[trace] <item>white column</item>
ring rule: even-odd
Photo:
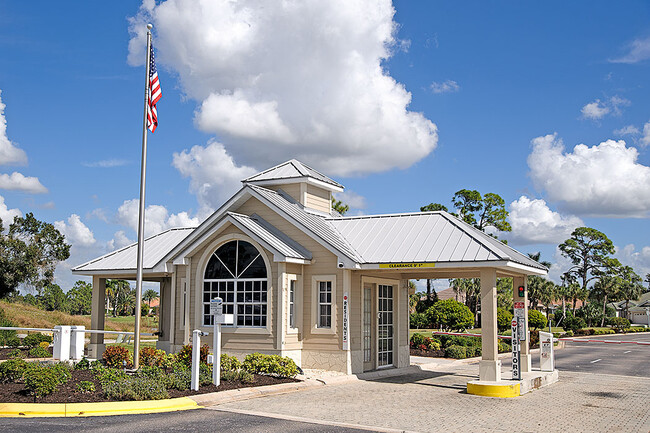
[[[498,358],[497,327],[497,294],[496,273],[496,269],[482,269],[480,273],[481,295],[481,317],[482,339],[482,359],[479,364],[479,381],[501,381],[501,364]]]
[[[524,329],[527,340],[521,342],[521,369],[522,373],[530,372],[532,368],[532,360],[529,343],[530,337],[528,331],[528,304],[527,281],[527,276],[521,276],[517,277],[513,277],[513,302],[524,302]],[[518,286],[524,286],[524,296],[520,297],[518,293]]]
[[[347,295],[348,299],[347,318],[343,316],[345,313],[342,309],[342,320],[347,320],[347,335],[348,341],[347,348],[344,348],[346,352],[346,373],[351,376],[352,372],[351,347],[351,338],[350,319],[349,315],[351,304],[352,289],[351,278],[352,271],[348,269],[343,270],[343,296]],[[395,313],[393,317],[398,317]],[[343,325],[341,328],[343,333]]]
[[[282,356],[285,344],[286,317],[285,312],[285,295],[284,297],[286,278],[286,263],[280,262],[278,265],[278,276],[276,290],[276,303],[275,312],[277,317],[275,330],[276,336],[276,348]]]
[[[93,275],[91,309],[91,329],[96,330],[104,330],[105,323],[106,287],[106,279]],[[88,347],[88,358],[101,359],[105,349],[104,338],[104,334],[91,334],[90,339],[90,343]]]

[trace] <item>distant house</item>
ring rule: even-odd
[[[633,324],[645,325],[650,326],[650,291],[641,296],[638,300],[629,302],[626,314],[626,300],[608,304],[616,310],[616,316],[627,318]]]
[[[466,292],[458,292],[454,291],[454,289],[450,287],[439,292],[437,292],[438,299],[443,300],[452,299],[465,304],[466,298]]]

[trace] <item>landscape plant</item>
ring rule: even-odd
[[[474,317],[470,309],[465,305],[452,299],[437,301],[433,306],[429,308],[426,312],[429,322],[435,324],[440,328],[444,330],[457,330],[462,331],[474,325]]]
[[[547,323],[547,319],[540,311],[534,310],[528,310],[528,323],[529,327],[538,330],[546,327]]]
[[[127,367],[131,365],[131,356],[129,351],[127,347],[118,345],[114,345],[106,348],[103,355],[103,359],[108,367],[117,368],[122,368],[126,364]]]

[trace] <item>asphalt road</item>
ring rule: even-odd
[[[582,342],[566,342],[565,349],[555,350],[556,367],[560,372],[565,371],[643,377],[650,378],[650,370],[648,361],[650,357],[650,345],[622,344]],[[650,333],[642,334],[627,334],[602,336],[589,336],[590,339],[613,341],[629,341],[650,342]],[[505,373],[510,370],[511,362],[509,358],[503,358],[502,363]],[[539,354],[533,354],[533,367],[539,367]]]
[[[0,422],[0,432],[49,432],[47,433],[77,431],[121,433],[162,432],[200,432],[204,433],[221,431],[226,432],[259,432],[280,433],[303,432],[338,432],[345,433],[368,432],[363,430],[285,420],[274,418],[255,416],[204,409],[186,411],[145,415],[127,415],[81,418],[3,418]]]

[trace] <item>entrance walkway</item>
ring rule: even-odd
[[[562,372],[558,383],[514,399],[501,399],[472,396],[465,393],[467,380],[476,379],[476,365],[454,363],[453,367],[437,366],[434,371],[424,370],[406,375],[379,379],[343,382],[301,392],[267,397],[215,406],[215,410],[223,409],[229,411],[291,417],[360,426],[423,432],[428,431],[469,431],[476,432],[513,431],[535,431],[554,432],[579,431],[602,432],[616,431],[635,432],[650,430],[650,413],[647,409],[650,398],[650,378],[645,378],[570,372]]]

